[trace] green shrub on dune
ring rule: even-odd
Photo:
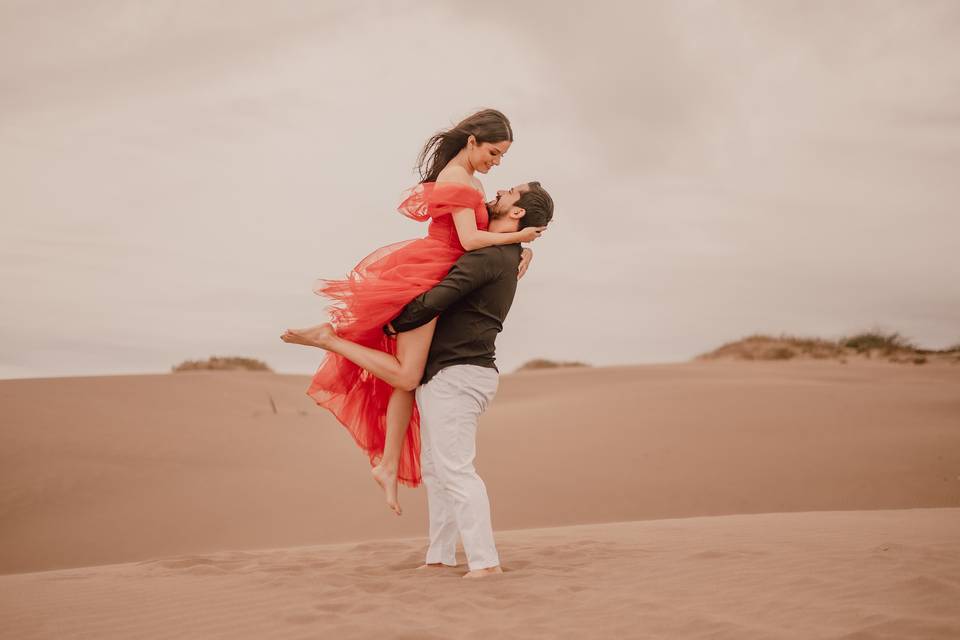
[[[231,370],[264,371],[272,372],[272,369],[265,363],[256,359],[241,357],[220,357],[214,356],[204,360],[191,360],[185,361],[178,365],[172,367],[172,372],[176,372],[209,370],[224,371]]]
[[[873,350],[879,350],[887,354],[899,351],[916,351],[917,347],[911,342],[896,332],[885,334],[877,332],[865,332],[846,338],[842,338],[839,342],[842,346],[853,349],[859,353],[864,353]]]
[[[783,334],[776,336],[756,334],[725,344],[715,350],[696,356],[697,360],[731,359],[742,360],[836,359],[846,364],[848,357],[858,357],[871,358],[879,356],[896,363],[911,363],[919,365],[932,361],[960,362],[960,344],[941,350],[922,349],[898,332],[887,333],[872,330],[832,340]]]
[[[573,361],[556,361],[545,359],[534,359],[525,363],[515,371],[535,370],[566,367],[587,367],[591,366],[583,362]]]

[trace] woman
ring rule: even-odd
[[[420,485],[419,449],[419,418],[413,394],[423,372],[436,321],[392,339],[381,330],[410,300],[439,282],[464,252],[489,246],[534,241],[544,228],[529,228],[513,233],[491,233],[485,230],[489,221],[483,189],[475,173],[485,173],[499,164],[514,140],[509,120],[500,112],[489,108],[471,115],[452,128],[432,136],[421,150],[417,163],[421,182],[409,191],[398,211],[418,221],[431,220],[427,237],[382,247],[363,259],[344,280],[321,280],[314,292],[334,300],[330,315],[337,334],[354,343],[382,351],[396,357],[396,375],[391,384],[375,377],[338,353],[329,352],[317,371],[307,392],[317,403],[331,411],[370,457],[373,477],[385,491],[387,503],[398,516],[402,513],[397,497],[397,481],[412,487]],[[319,338],[332,330],[329,324],[288,331],[280,337],[285,341],[316,346]],[[518,278],[524,274],[532,254],[526,249]]]

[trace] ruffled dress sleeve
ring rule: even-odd
[[[398,211],[402,214],[417,221],[425,221],[447,215],[457,210],[466,208],[473,210],[484,200],[479,191],[469,186],[457,183],[441,183],[430,182],[419,184],[405,192],[403,200],[398,207]]]

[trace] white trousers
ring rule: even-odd
[[[495,395],[498,387],[499,377],[496,369],[474,365],[454,365],[443,369],[426,384],[417,388],[416,397],[420,414],[421,444],[421,470],[428,500],[430,542],[425,561],[456,566],[456,544],[459,532],[470,571],[499,565],[499,558],[494,542],[488,497],[485,484],[476,472],[474,465],[478,419]]]

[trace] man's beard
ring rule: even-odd
[[[488,203],[485,203],[487,210],[489,219],[493,220],[504,217],[508,212],[500,212],[495,209],[499,203],[500,196],[498,195],[496,199]]]

